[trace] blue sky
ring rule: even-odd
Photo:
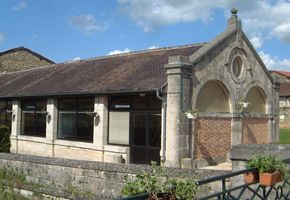
[[[201,0],[92,0],[0,0],[0,51],[21,46],[24,46],[58,63],[78,59],[82,59],[118,53],[141,50],[151,48],[172,46],[206,42],[212,39],[226,28],[227,20],[230,15],[230,8],[235,7],[239,10],[238,15],[242,21],[244,30],[269,69],[290,70],[290,0]]]

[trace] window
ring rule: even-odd
[[[58,133],[58,139],[72,140],[88,142],[93,142],[93,135],[94,119],[95,115],[94,110],[94,98],[63,98],[58,100],[59,106]]]
[[[45,100],[40,100],[30,99],[28,100],[22,100],[22,106],[21,131],[21,135],[35,136],[40,137],[45,137],[46,135],[46,113],[47,115],[46,109],[47,101]]]
[[[233,66],[233,71],[234,75],[238,78],[240,76],[242,69],[243,65],[242,60],[238,55],[237,57],[235,57],[233,61],[233,64],[232,68]]]
[[[116,144],[120,144],[129,145],[129,112],[110,112],[109,115],[109,122],[110,120],[109,129],[109,143]]]
[[[11,130],[11,126],[12,112],[12,101],[0,101],[0,125],[4,125],[8,127],[9,127],[10,131]]]
[[[111,96],[109,100],[110,104],[109,105],[109,130],[108,143],[111,144],[129,145],[130,121],[130,116],[132,116],[132,112],[138,112],[159,111],[161,110],[161,101],[155,96],[151,94],[139,94],[141,95],[121,96]],[[146,122],[141,122],[139,123],[143,124]]]

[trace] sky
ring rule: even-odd
[[[290,0],[0,0],[0,52],[21,46],[28,48],[58,63],[126,52],[206,42],[210,41],[226,28],[228,19],[231,15],[230,10],[234,7],[238,9],[238,16],[242,21],[243,30],[254,46],[268,69],[290,71]]]

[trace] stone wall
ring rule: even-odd
[[[268,143],[268,118],[244,118],[243,121],[243,144],[264,144]]]
[[[125,180],[126,176],[131,176],[143,170],[148,170],[150,166],[140,165],[135,165],[117,164],[100,162],[84,161],[55,158],[10,154],[0,154],[0,169],[12,170],[25,176],[27,181],[37,184],[42,187],[36,187],[42,193],[67,198],[71,198],[71,196],[66,192],[75,188],[80,192],[87,193],[89,192],[96,196],[96,199],[112,199],[120,196],[120,192]],[[181,176],[187,173],[192,174],[199,178],[207,178],[213,176],[221,175],[224,171],[198,170],[200,169],[193,170],[189,170],[173,168],[165,168],[165,172],[167,175],[172,177]]]
[[[14,51],[6,54],[0,55],[0,72],[10,72],[24,70],[47,65],[51,64],[51,63],[44,59],[43,59],[24,50],[17,50],[19,51]]]
[[[194,138],[195,156],[196,159],[202,159],[200,158],[210,159],[222,157],[225,158],[227,154],[231,147],[231,118],[211,117],[202,117],[196,119],[195,126],[195,134]]]

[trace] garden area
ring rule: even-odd
[[[290,129],[286,128],[280,128],[280,143],[283,144],[290,144]]]

